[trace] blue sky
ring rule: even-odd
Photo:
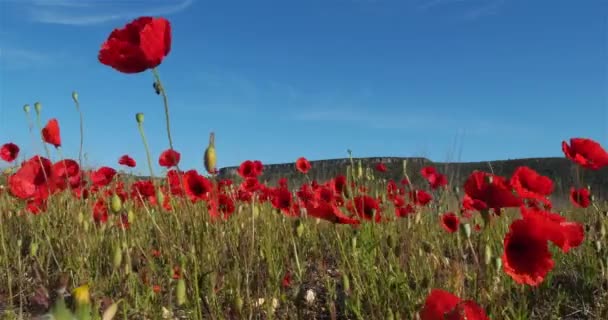
[[[140,172],[146,172],[144,152],[134,118],[135,112],[145,112],[145,127],[155,160],[167,146],[161,98],[152,91],[152,76],[150,72],[134,75],[121,74],[97,61],[98,49],[111,31],[140,15],[164,16],[172,22],[174,47],[159,69],[169,95],[175,146],[182,154],[182,168],[202,168],[202,159],[209,132],[215,130],[219,167],[235,165],[246,159],[258,159],[266,163],[290,162],[303,155],[312,160],[344,157],[350,148],[355,156],[424,156],[436,161],[479,161],[542,156],[561,156],[560,141],[577,136],[590,137],[608,147],[608,1],[598,0],[259,0],[251,1],[159,0],[0,0],[0,144],[11,140],[21,146],[26,157],[44,149],[29,136],[22,105],[39,101],[43,104],[43,120],[55,117],[60,121],[66,157],[78,158],[78,115],[71,100],[71,90],[78,90],[85,119],[85,148],[90,166],[115,165],[120,155],[128,153],[138,161]]]

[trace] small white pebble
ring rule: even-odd
[[[305,299],[308,304],[312,304],[314,302],[315,298],[315,294],[313,290],[311,289],[306,290]]]

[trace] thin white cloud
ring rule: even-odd
[[[164,0],[150,0],[146,1],[140,0],[109,0],[105,1],[99,0],[28,0],[17,4],[25,8],[28,20],[39,23],[69,25],[80,26],[95,25],[117,20],[130,19],[139,16],[164,16],[178,13],[190,7],[194,2],[194,0],[179,0],[174,1]]]
[[[46,65],[52,62],[52,57],[48,55],[41,52],[28,49],[12,47],[8,47],[4,45],[0,48],[0,64],[6,67],[11,68],[16,68],[20,69],[29,67],[36,66]]]

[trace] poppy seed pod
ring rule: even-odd
[[[29,104],[25,104],[23,107],[23,109],[25,113],[29,113],[30,111],[30,106]]]
[[[72,98],[74,102],[78,102],[78,93],[75,91],[73,91],[72,94]]]
[[[37,113],[39,114],[41,112],[42,106],[40,102],[37,102],[34,104],[34,108],[36,112]]]
[[[206,171],[210,174],[215,174],[216,172],[216,166],[217,162],[216,155],[214,140],[215,140],[215,136],[213,132],[210,133],[210,134],[208,147],[206,148],[204,156],[204,164]]]
[[[142,113],[137,113],[136,115],[136,119],[137,123],[142,124],[143,124],[144,120],[144,114]]]

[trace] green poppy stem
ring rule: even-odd
[[[155,86],[156,90],[162,96],[163,100],[166,122],[166,128],[170,149],[174,150],[170,127],[170,119],[168,99],[166,92],[160,78],[157,68],[152,68],[152,72],[154,76],[156,85]]]
[[[79,157],[79,166],[82,167],[82,158],[84,134],[83,115],[82,111],[81,111],[79,102],[78,98],[78,94],[74,91],[72,94],[72,97],[76,107],[77,112],[79,113],[80,129],[80,136]]]
[[[139,112],[136,116],[136,118],[138,125],[138,129],[143,142],[146,154],[148,166],[149,168],[151,179],[155,178],[153,170],[151,154],[150,155],[149,147],[145,134],[143,126],[143,114]]]

